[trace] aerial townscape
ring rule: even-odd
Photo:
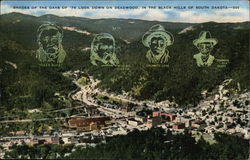
[[[49,125],[47,129],[37,128],[46,132],[35,133],[31,133],[26,130],[17,130],[1,135],[0,144],[2,148],[1,158],[4,158],[5,152],[10,150],[12,146],[25,145],[52,144],[63,145],[72,144],[85,147],[90,146],[94,146],[100,143],[105,143],[108,138],[119,135],[125,135],[135,130],[146,131],[152,128],[158,127],[162,128],[165,132],[170,131],[174,134],[181,134],[187,129],[195,139],[199,140],[201,137],[210,144],[216,143],[214,136],[215,133],[223,133],[243,138],[249,140],[250,136],[249,131],[250,131],[248,114],[250,107],[249,101],[250,97],[250,92],[245,91],[238,94],[236,89],[226,89],[225,82],[217,87],[213,95],[208,95],[205,90],[203,93],[204,99],[198,104],[196,108],[191,107],[181,108],[174,102],[167,101],[156,103],[149,101],[139,101],[125,95],[120,95],[110,94],[95,87],[100,82],[92,77],[83,77],[80,70],[63,73],[79,87],[69,94],[70,98],[77,103],[72,107],[51,111],[54,113],[71,111],[62,117],[41,118],[33,120],[29,119],[25,120],[5,120],[0,123],[8,125],[14,123],[18,125],[21,123],[36,123],[40,121],[54,121],[61,120],[60,125],[58,130]],[[34,114],[43,112],[38,109],[32,109],[27,111]],[[65,97],[57,95],[61,101],[65,101]],[[229,79],[225,81],[230,83],[233,79]],[[71,155],[69,151],[65,156]]]

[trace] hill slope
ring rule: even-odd
[[[160,22],[126,19],[91,19],[75,17],[60,17],[53,15],[46,15],[38,17],[16,13],[1,15],[0,28],[0,46],[1,56],[0,61],[1,75],[2,105],[7,105],[11,108],[20,106],[21,103],[23,107],[29,106],[31,107],[41,106],[43,102],[50,101],[52,104],[54,92],[62,92],[66,95],[67,90],[72,89],[71,83],[61,76],[62,72],[69,70],[81,69],[87,74],[92,75],[101,80],[100,87],[109,91],[120,93],[124,91],[128,92],[133,96],[139,99],[151,99],[157,101],[168,99],[174,100],[181,104],[185,104],[190,103],[195,104],[200,98],[200,92],[203,90],[210,90],[214,88],[226,78],[232,78],[241,84],[241,87],[249,89],[249,22],[241,23],[218,23],[212,22],[197,24]],[[67,55],[64,65],[61,68],[55,69],[48,68],[44,69],[39,68],[34,57],[34,52],[37,48],[36,35],[36,31],[39,26],[47,22],[53,22],[64,28],[64,34],[63,45]],[[175,38],[174,45],[169,47],[170,57],[169,67],[148,67],[145,57],[147,50],[141,43],[141,37],[153,24],[162,24],[166,30],[172,32]],[[130,68],[95,67],[90,64],[89,59],[89,49],[94,33],[106,32],[112,34],[116,38],[118,51],[118,56],[122,64],[130,64]],[[217,59],[229,59],[229,64],[224,68],[213,67],[207,68],[197,68],[193,61],[193,55],[199,52],[192,43],[198,36],[201,31],[210,31],[213,37],[217,38],[219,42],[212,53]],[[10,66],[6,61],[8,61],[17,65],[17,70]],[[23,96],[29,99],[22,100]],[[124,40],[131,42],[128,44]],[[26,102],[35,102],[26,104]]]

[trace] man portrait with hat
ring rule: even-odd
[[[214,38],[212,38],[210,32],[208,31],[202,31],[199,36],[199,38],[193,41],[193,44],[197,47],[200,52],[199,53],[194,55],[193,57],[195,60],[198,67],[208,67],[212,65],[215,58],[215,57],[210,54],[214,47],[218,42],[218,40]]]
[[[106,33],[102,33],[95,35],[95,36],[91,44],[91,52],[90,59],[92,64],[97,66],[98,65],[110,65],[114,66],[119,64],[119,61],[116,55],[115,50],[115,41],[114,37],[110,34]]]
[[[41,66],[60,66],[63,62],[66,56],[66,53],[63,48],[62,43],[63,33],[62,29],[58,26],[57,25],[48,23],[49,24],[44,24],[39,27],[37,31],[37,40],[39,47],[37,51],[36,52],[36,57],[39,61]]]
[[[169,55],[169,51],[167,50],[167,46],[169,46],[173,44],[174,40],[173,36],[170,32],[166,31],[162,25],[158,24],[153,26],[152,26],[149,31],[148,31],[143,35],[142,40],[143,45],[149,48],[148,53],[147,51],[146,57],[149,62],[153,64],[163,64],[168,62],[170,57]]]

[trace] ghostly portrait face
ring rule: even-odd
[[[202,54],[206,55],[210,54],[210,53],[212,50],[214,46],[212,43],[208,42],[204,42],[199,44],[198,43],[197,47]]]
[[[104,38],[102,39],[101,39],[97,45],[97,49],[96,52],[98,53],[99,57],[105,60],[109,60],[107,59],[111,57],[108,56],[111,55],[114,49],[113,41],[112,39]]]
[[[166,40],[159,36],[157,37],[152,37],[151,41],[149,45],[150,48],[153,54],[158,55],[165,52],[166,48]]]
[[[211,56],[211,52],[216,44],[218,43],[218,40],[216,38],[212,38],[211,33],[208,31],[201,31],[201,32],[198,38],[193,41],[193,43],[197,48],[199,51],[199,53],[193,55],[193,57],[195,60],[198,67],[208,67],[212,65],[215,59],[215,58],[212,54]]]
[[[63,33],[62,29],[58,26],[54,24],[49,24],[51,23],[47,24],[44,24],[39,27],[37,31],[37,40],[39,47],[36,53],[36,57],[39,61],[41,66],[60,66],[64,60],[66,55],[66,53],[63,48],[62,43]]]
[[[113,36],[107,33],[99,33],[101,34],[97,34],[94,38],[91,45],[91,54],[90,59],[92,64],[97,66],[98,65],[109,65],[114,66],[119,64],[119,61],[116,55],[115,50],[115,40]]]
[[[60,39],[60,34],[58,30],[54,29],[47,29],[49,30],[45,30],[41,33],[40,40],[42,47],[45,52],[46,53],[53,54],[57,54],[59,49],[59,45],[61,40]]]
[[[153,26],[143,35],[142,40],[142,42],[145,47],[149,48],[146,54],[146,57],[149,63],[152,64],[164,64],[168,63],[170,57],[169,54],[167,47],[173,44],[174,40],[174,39],[173,35],[169,32],[165,30],[165,29],[162,25],[158,24],[157,24]]]

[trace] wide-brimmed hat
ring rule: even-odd
[[[211,33],[208,31],[201,31],[201,32],[198,39],[195,39],[193,42],[194,45],[196,46],[201,43],[208,42],[212,43],[214,46],[218,43],[218,40],[216,38],[212,38]]]
[[[167,46],[168,46],[172,45],[174,41],[174,37],[173,36],[170,32],[166,31],[162,25],[158,24],[153,26],[143,35],[142,40],[142,44],[143,42],[144,46],[149,47],[149,43],[151,40],[151,38],[160,36],[166,40],[167,44]]]

